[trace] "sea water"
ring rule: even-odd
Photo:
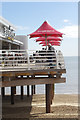
[[[59,83],[55,84],[55,93],[58,94],[78,94],[78,57],[64,57],[66,72],[66,74],[62,75],[66,77],[66,83]],[[36,94],[45,94],[45,85],[36,85]],[[10,88],[6,88],[6,94],[10,94]],[[27,88],[28,87],[24,86],[24,94],[27,94]],[[17,90],[17,94],[20,94],[20,87],[17,87],[16,92]],[[31,85],[30,87],[30,93],[31,91]]]
[[[67,73],[62,76],[66,77],[66,83],[59,83],[55,84],[55,93],[58,94],[78,94],[78,57],[64,57],[66,72]],[[45,93],[45,85],[41,85],[39,86],[40,85],[36,86],[37,88],[37,92],[38,94],[41,93],[39,94]]]

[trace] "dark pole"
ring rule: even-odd
[[[27,85],[27,95],[29,98],[29,85]],[[29,78],[29,76],[26,77]]]
[[[31,85],[31,95],[35,94],[35,85]],[[35,75],[30,76],[33,78],[35,78]]]
[[[29,98],[29,85],[27,85],[27,95]]]
[[[14,94],[16,94],[16,85],[14,88]]]
[[[21,86],[21,99],[23,99],[23,86]]]
[[[33,95],[34,91],[33,92],[34,88],[33,90],[34,86],[32,84],[31,87],[31,95]]]
[[[35,84],[34,87],[34,94],[36,94],[35,91]]]
[[[1,89],[2,95],[3,98],[5,95],[5,88],[4,87],[1,88],[2,90]]]
[[[35,85],[33,85],[33,92],[34,90],[33,94],[35,94]],[[35,78],[35,74],[33,77]]]
[[[51,84],[51,103],[52,105],[53,93],[53,84]]]
[[[52,101],[53,97],[52,99],[53,93],[53,84],[51,84],[50,88],[51,86],[50,91],[51,91],[50,94],[50,102],[52,105]],[[52,77],[50,73],[48,76],[50,79]]]
[[[23,86],[21,86],[21,99],[23,99]],[[23,76],[20,77],[23,78]]]
[[[11,87],[11,104],[14,104],[14,87]]]
[[[5,95],[5,87],[2,87],[1,89],[2,97],[6,96]],[[2,81],[4,81],[4,77],[2,77]]]
[[[46,84],[46,113],[50,113],[51,111],[51,105],[50,107],[51,103],[51,84]]]

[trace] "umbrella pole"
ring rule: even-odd
[[[48,39],[48,43],[49,45],[49,41]]]
[[[45,35],[45,39],[46,45],[46,51],[47,49],[47,35]]]

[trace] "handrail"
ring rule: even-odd
[[[59,60],[57,62],[57,51],[55,50],[52,51],[48,50],[47,51],[43,50],[44,51],[40,50],[36,51],[38,50],[0,50],[1,54],[0,52],[0,67],[4,68],[8,68],[11,67],[16,68],[16,66],[21,68],[25,68],[24,67],[29,70],[30,69],[37,69],[42,68],[40,69],[45,69],[53,67],[54,69],[57,68]],[[63,64],[64,62],[62,58],[61,57],[60,59]],[[38,51],[40,52],[38,54]],[[11,56],[10,54],[11,51]]]

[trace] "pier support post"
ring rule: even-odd
[[[34,95],[35,93],[35,84],[34,86]]]
[[[29,98],[29,85],[27,85],[27,95]],[[26,77],[29,78],[29,76]]]
[[[51,91],[50,94],[50,98],[51,96],[50,100],[50,104],[52,104],[53,94],[53,84],[51,84],[50,88],[51,86],[50,91]],[[51,78],[52,76],[53,75],[49,74],[48,77]]]
[[[5,95],[5,87],[2,87],[1,89],[2,97],[6,96]]]
[[[6,96],[5,95],[5,87],[2,87],[1,90],[2,97]],[[4,81],[4,77],[2,77],[2,81]]]
[[[21,99],[23,99],[23,86],[21,86]],[[23,78],[23,76],[20,77]]]
[[[14,87],[11,87],[11,104],[14,104]]]
[[[52,98],[53,99],[54,98],[55,90],[55,84],[53,84],[52,91],[53,89]]]
[[[33,95],[34,91],[34,85],[31,85],[31,95]]]
[[[54,89],[53,88],[54,84],[51,84],[51,103],[52,105],[53,95]]]
[[[29,85],[27,85],[27,95],[29,98]]]
[[[33,94],[35,94],[35,85],[33,85]],[[32,76],[35,78],[35,75]]]
[[[35,85],[31,85],[31,95],[35,94]],[[35,78],[35,75],[30,76],[33,78]]]
[[[14,88],[14,94],[16,94],[16,85]],[[18,79],[17,75],[15,78]]]
[[[14,94],[16,94],[16,85],[14,88]]]
[[[50,107],[51,103],[51,84],[46,84],[46,113],[50,113],[51,111],[51,105]]]
[[[21,86],[21,99],[23,99],[23,86]]]

